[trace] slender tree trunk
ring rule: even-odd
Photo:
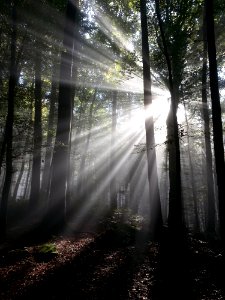
[[[52,171],[50,192],[48,210],[48,217],[52,219],[48,221],[57,229],[65,224],[66,210],[66,195],[68,175],[69,148],[72,112],[71,88],[72,88],[71,76],[73,56],[74,30],[77,25],[77,17],[78,11],[76,5],[70,0],[68,0],[66,11],[66,20],[64,30],[63,50],[61,56],[61,58],[58,104],[58,118],[54,151],[52,161]]]
[[[17,201],[17,197],[18,191],[20,184],[24,171],[25,165],[25,161],[23,157],[21,166],[18,177],[16,181],[15,187],[13,192],[12,201],[13,203]]]
[[[16,202],[17,198],[18,190],[21,183],[21,180],[23,176],[25,167],[26,159],[25,161],[26,151],[29,146],[30,138],[29,139],[29,134],[26,135],[26,141],[25,139],[23,154],[21,166],[18,177],[16,181],[15,187],[13,192],[12,201],[12,202]]]
[[[73,145],[80,145],[82,144],[81,140],[82,140],[81,134],[83,127],[83,118],[86,110],[87,102],[85,102],[85,106],[83,108],[83,103],[81,103],[81,110],[80,108],[76,127],[76,131],[74,135]],[[71,195],[69,196],[76,200],[73,202],[77,202],[78,203],[80,199],[79,198],[79,183],[80,185],[79,177],[78,177],[76,185],[72,185],[72,183],[69,184],[71,184],[70,193]],[[75,170],[75,164],[73,164],[70,168],[71,175],[74,174]],[[77,148],[74,148],[73,151],[73,157],[75,158],[78,153],[77,152]],[[73,205],[71,201],[70,205],[73,207]]]
[[[72,203],[74,187],[74,183],[73,176],[75,168],[75,165],[72,157],[71,156],[72,151],[73,147],[72,143],[73,131],[74,130],[72,129],[70,133],[70,137],[69,146],[70,157],[68,161],[68,165],[67,184],[67,188],[66,197],[67,201],[66,210],[66,214],[68,217],[71,216],[72,210]],[[74,102],[77,90],[76,82],[77,80],[77,74],[79,62],[79,60],[76,56],[76,55],[79,50],[80,42],[79,44],[80,36],[79,27],[77,26],[74,31],[74,39],[75,41],[73,47],[73,55],[72,76],[72,89],[71,93],[72,105],[72,117],[71,121],[72,127],[73,128],[74,120],[74,113],[73,115],[74,107]],[[78,24],[80,24],[80,14],[79,16],[78,14],[77,19]],[[79,1],[76,2],[77,8],[79,8]]]
[[[144,98],[145,115],[146,144],[147,157],[148,167],[149,194],[150,200],[150,230],[152,231],[153,235],[157,233],[161,230],[162,223],[162,219],[160,199],[158,179],[156,159],[155,143],[154,132],[154,122],[152,114],[151,116],[152,104],[151,79],[150,68],[149,46],[148,37],[147,10],[146,5],[146,0],[140,0],[141,25],[142,35],[142,48],[143,70]]]
[[[96,100],[96,96],[97,90],[96,88],[94,94],[92,97],[89,114],[88,121],[88,133],[87,138],[85,143],[84,148],[82,152],[82,156],[80,165],[79,172],[80,179],[78,185],[78,194],[81,198],[83,201],[85,198],[85,184],[84,186],[85,180],[85,166],[87,157],[87,153],[88,153],[91,136],[92,133],[91,133],[93,122],[93,108]]]
[[[164,166],[162,172],[162,178],[160,186],[160,190],[162,195],[161,197],[162,215],[164,223],[166,223],[168,218],[168,208],[169,198],[168,196],[169,186],[168,169],[169,171],[168,162],[168,149],[165,149],[164,154]]]
[[[74,101],[76,93],[76,85],[75,85],[77,78],[77,66],[74,62],[73,64],[72,71],[72,81],[73,85],[71,94],[72,108],[71,127],[70,135],[69,140],[69,149],[70,157],[68,161],[68,166],[67,181],[66,202],[67,200],[66,211],[66,215],[69,216],[70,216],[71,211],[73,187],[74,184],[73,179],[74,170],[75,168],[72,157],[71,158],[72,148],[73,126],[74,122],[74,113],[73,115],[74,107]],[[75,60],[75,55],[73,55],[73,60]]]
[[[23,197],[24,200],[27,200],[29,195],[30,181],[32,166],[32,162],[31,157],[29,157],[29,161],[28,165],[27,174],[25,182],[25,187]]]
[[[137,172],[140,168],[142,161],[144,153],[145,152],[141,152],[141,153],[136,154],[135,160],[133,161],[129,171],[128,177],[130,190],[129,205],[129,207],[135,215],[136,213],[137,215],[140,201],[141,200],[137,197],[135,197],[135,191],[137,187],[137,181],[139,176],[140,178],[141,174]]]
[[[220,230],[221,238],[225,244],[225,170],[224,155],[223,134],[220,99],[218,83],[217,61],[216,54],[215,38],[214,25],[214,9],[213,0],[205,0],[205,1],[207,32],[208,54],[209,62],[210,86],[212,105],[213,136],[214,148],[215,159],[217,179],[218,194],[219,206]]]
[[[200,230],[199,217],[198,208],[197,195],[197,191],[196,187],[194,171],[192,158],[190,144],[189,130],[189,126],[186,109],[186,107],[184,104],[185,114],[185,120],[187,128],[187,144],[188,158],[190,170],[190,176],[192,192],[193,203],[194,211],[194,219],[195,225],[194,223],[195,228],[194,228],[196,232],[199,232]]]
[[[31,187],[30,200],[29,204],[31,212],[34,212],[38,207],[40,198],[41,176],[40,178],[41,172],[41,157],[42,135],[42,91],[41,72],[41,68],[42,64],[41,57],[42,56],[39,43],[36,40],[36,51],[34,71],[35,71],[35,84],[34,93],[35,99],[34,106],[35,110],[34,121],[34,125],[33,148],[33,161],[32,168]]]
[[[0,173],[1,175],[2,166],[5,154],[7,141],[6,132],[6,127],[3,133],[3,139],[1,144],[0,159]]]
[[[115,169],[116,160],[115,157],[115,146],[116,136],[117,116],[117,101],[118,93],[117,91],[113,91],[112,94],[112,118],[111,137],[111,144],[110,163],[110,168],[112,179],[111,177],[110,184],[110,205],[111,211],[115,210],[117,207],[117,197],[116,178],[115,179],[116,175],[112,170]]]
[[[3,69],[2,62],[1,60],[0,69],[0,101],[2,104],[3,89]],[[1,41],[1,36],[0,39]]]
[[[202,115],[204,123],[204,129],[205,151],[206,165],[207,187],[208,204],[207,207],[207,232],[211,234],[215,234],[215,199],[216,201],[214,190],[214,181],[213,172],[212,153],[211,146],[210,129],[209,110],[207,100],[207,38],[206,25],[207,27],[206,21],[205,10],[204,8],[203,17],[203,54],[202,77]]]
[[[16,12],[16,8],[14,2],[12,1],[12,23],[11,46],[10,69],[9,73],[10,75],[9,79],[8,92],[8,107],[6,123],[5,133],[7,141],[6,144],[6,172],[0,205],[0,238],[4,238],[6,232],[7,214],[8,198],[9,198],[11,182],[12,178],[12,146],[13,134],[14,112],[14,104],[16,81],[16,67],[15,63],[16,59],[16,41],[17,35]]]
[[[56,61],[53,66],[52,73],[51,93],[50,96],[50,105],[48,119],[48,124],[47,139],[46,146],[45,163],[43,172],[42,185],[42,196],[45,202],[46,204],[48,200],[49,187],[50,183],[50,170],[52,157],[53,149],[54,124],[54,119],[56,111],[56,107],[57,87],[57,73],[58,67]]]

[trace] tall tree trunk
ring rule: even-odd
[[[42,64],[41,57],[42,56],[39,43],[36,39],[35,45],[36,49],[34,70],[35,74],[35,83],[34,94],[35,98],[34,107],[35,114],[34,115],[34,125],[33,148],[33,162],[32,167],[31,188],[30,199],[29,204],[31,212],[32,213],[37,209],[39,204],[41,179],[40,177],[41,171],[41,157],[42,135],[42,91],[41,72],[41,68]]]
[[[150,70],[149,44],[148,39],[148,32],[147,15],[146,0],[140,0],[141,25],[142,37],[142,48],[143,70],[144,98],[145,118],[146,142],[147,159],[148,167],[149,194],[150,200],[150,229],[152,232],[154,234],[160,231],[162,224],[162,219],[160,199],[158,180],[157,168],[156,159],[155,142],[154,133],[154,122],[153,117],[151,113],[152,107],[151,77]]]
[[[6,145],[6,172],[4,184],[2,194],[2,198],[0,204],[0,238],[4,238],[6,232],[7,214],[8,198],[9,198],[11,182],[12,178],[12,146],[13,134],[14,112],[14,104],[16,81],[16,63],[15,65],[16,57],[16,37],[17,39],[16,8],[13,0],[11,3],[12,7],[12,23],[11,46],[11,51],[9,76],[8,95],[8,107],[6,123],[5,134],[7,140]]]
[[[69,146],[72,112],[71,88],[72,88],[71,76],[73,57],[74,30],[77,25],[77,17],[78,11],[74,1],[68,0],[66,11],[66,18],[64,30],[63,50],[61,56],[60,77],[59,84],[58,107],[58,118],[55,144],[52,161],[52,171],[50,192],[48,210],[48,217],[52,219],[48,221],[53,223],[53,227],[59,228],[65,224],[66,210],[66,194],[68,175]]]
[[[167,125],[169,160],[169,179],[170,183],[169,198],[168,234],[165,235],[160,244],[160,265],[162,277],[165,285],[166,294],[168,298],[179,299],[192,299],[192,291],[189,285],[190,284],[187,275],[187,269],[188,267],[186,263],[185,252],[184,225],[183,216],[182,201],[181,178],[180,146],[179,143],[179,132],[177,120],[177,112],[179,97],[179,88],[173,76],[171,58],[169,54],[168,44],[165,37],[159,2],[159,0],[155,0],[156,12],[160,30],[163,47],[163,51],[166,60],[168,72],[169,86],[171,97],[171,102],[169,114],[167,120]]]
[[[191,186],[193,203],[194,211],[194,219],[195,225],[194,223],[194,228],[196,232],[199,232],[200,228],[199,219],[198,207],[197,196],[197,191],[196,187],[194,171],[190,145],[189,128],[188,118],[187,116],[186,107],[184,103],[185,116],[185,120],[187,128],[186,133],[187,131],[187,144],[188,158],[190,170],[190,174]]]
[[[74,184],[73,177],[75,167],[75,163],[74,165],[71,155],[72,151],[72,140],[73,134],[74,114],[73,115],[74,108],[74,101],[76,93],[76,85],[75,85],[77,78],[77,65],[75,64],[73,64],[72,71],[72,79],[73,85],[71,95],[72,106],[71,110],[72,110],[71,124],[71,129],[69,139],[69,149],[70,157],[68,161],[68,168],[67,179],[67,183],[66,200],[67,198],[66,212],[67,216],[69,216],[71,212],[72,199],[73,187]],[[75,54],[73,57],[73,61],[75,58]]]
[[[17,197],[18,191],[22,177],[24,172],[25,164],[25,160],[23,157],[22,161],[21,166],[18,177],[16,181],[15,187],[13,192],[12,201],[13,203],[17,201]]]
[[[207,231],[210,235],[215,233],[215,199],[216,201],[214,190],[214,181],[213,172],[212,153],[211,146],[210,129],[209,110],[207,100],[207,38],[206,25],[207,27],[206,21],[205,10],[204,8],[203,17],[203,54],[202,77],[202,115],[204,123],[204,129],[205,151],[206,166],[207,186],[207,205]]]
[[[89,146],[92,132],[91,134],[91,132],[93,123],[93,109],[96,99],[97,90],[96,88],[94,94],[92,97],[88,119],[88,133],[87,138],[85,143],[84,148],[82,152],[82,156],[79,171],[79,177],[80,177],[78,185],[78,194],[82,200],[85,200],[85,184],[84,186],[85,180],[85,168],[88,150],[89,150]]]
[[[218,193],[219,207],[220,229],[220,233],[224,244],[225,244],[225,168],[224,155],[223,134],[220,99],[218,83],[217,63],[216,52],[215,40],[214,23],[214,9],[213,0],[205,0],[205,1],[207,32],[208,54],[209,62],[210,88],[211,92],[212,108],[213,134],[214,149],[217,180]]]
[[[49,187],[50,183],[50,170],[52,157],[53,149],[54,124],[54,119],[56,111],[56,107],[57,87],[57,73],[58,67],[56,62],[55,62],[52,69],[52,81],[51,86],[50,103],[48,119],[48,124],[47,137],[46,146],[45,163],[43,172],[42,183],[42,196],[44,200],[46,204],[48,200]]]
[[[83,121],[83,120],[87,105],[87,101],[81,103],[81,107],[79,111],[79,114],[77,118],[76,131],[74,135],[73,142],[73,146],[76,145],[80,145],[83,143],[82,140],[81,134],[84,126]],[[79,178],[78,176],[77,183],[75,184],[71,182],[72,178],[70,178],[70,186],[71,184],[70,191],[70,197],[72,197],[74,199],[73,204],[71,200],[70,203],[71,208],[75,205],[75,206],[79,205],[79,187],[80,181],[79,183]],[[72,147],[71,147],[73,158],[75,159],[78,154],[78,148]],[[74,163],[71,167],[70,165],[70,173],[72,177],[75,172],[75,165]],[[74,213],[71,211],[75,209],[70,209],[70,211],[69,215],[73,214]]]
[[[30,183],[31,180],[30,180],[32,168],[32,161],[31,157],[29,157],[29,161],[27,170],[27,174],[25,182],[25,187],[23,196],[23,200],[27,200],[29,195]]]
[[[134,214],[138,214],[138,210],[140,202],[140,197],[135,197],[135,191],[137,191],[137,182],[138,180],[141,176],[140,170],[144,154],[144,153],[142,150],[141,152],[136,154],[135,156],[135,160],[132,162],[128,175],[127,174],[129,184],[130,192],[129,203],[128,207],[131,209]]]
[[[169,189],[169,185],[168,170],[169,170],[168,163],[168,149],[166,148],[164,152],[164,155],[163,160],[164,160],[163,164],[163,168],[162,172],[160,188],[161,193],[162,197],[161,195],[162,216],[163,220],[166,224],[168,218],[168,214],[169,192],[168,194]]]
[[[110,184],[110,205],[111,211],[112,211],[117,208],[117,197],[116,178],[116,174],[113,174],[116,172],[112,172],[113,168],[115,171],[115,166],[116,162],[115,157],[115,147],[117,119],[117,99],[118,93],[117,91],[113,91],[112,94],[112,116],[111,135],[111,144],[110,163],[110,170],[112,178],[111,177]]]
[[[66,197],[67,201],[66,209],[66,213],[68,217],[71,215],[73,209],[72,208],[72,203],[74,186],[73,173],[74,175],[75,166],[73,158],[71,156],[72,151],[73,147],[72,142],[73,134],[73,130],[74,129],[71,129],[69,141],[69,147],[70,157],[68,161],[67,185]],[[72,105],[72,117],[71,121],[72,127],[73,128],[74,120],[74,113],[73,115],[74,107],[74,103],[77,90],[77,84],[76,86],[77,78],[77,74],[79,62],[79,60],[76,56],[79,51],[80,46],[79,39],[80,41],[80,36],[79,27],[77,26],[74,30],[74,39],[75,41],[73,47],[73,55],[72,76],[72,89],[71,93]],[[80,24],[80,14],[79,16],[78,14],[77,19],[78,24]],[[80,6],[79,1],[77,1],[76,4],[77,6],[77,10]]]
[[[23,176],[26,162],[25,158],[27,149],[29,147],[30,137],[28,133],[26,136],[26,139],[24,145],[22,161],[21,166],[18,177],[16,181],[15,187],[13,192],[12,201],[13,202],[15,202],[17,199],[18,190],[21,182],[21,180]],[[32,108],[32,105],[31,106]]]
[[[176,236],[182,236],[184,227],[182,213],[182,204],[181,181],[181,174],[180,153],[179,136],[179,132],[177,118],[177,111],[179,96],[178,88],[175,84],[173,80],[171,61],[168,50],[164,32],[163,27],[160,10],[159,4],[159,0],[155,0],[157,17],[159,24],[162,41],[163,45],[163,49],[168,69],[169,85],[171,97],[171,102],[169,114],[167,120],[168,147],[169,155],[169,178],[170,182],[169,201],[169,207],[168,226],[170,231]]]
[[[2,166],[5,154],[7,141],[6,133],[6,129],[5,127],[3,134],[3,139],[1,144],[0,159],[0,173],[1,175]],[[7,120],[6,121],[7,123]]]

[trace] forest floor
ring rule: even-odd
[[[188,242],[189,248],[188,271],[190,282],[177,298],[167,293],[166,284],[162,282],[167,279],[160,275],[160,246],[158,242],[152,242],[143,238],[143,234],[135,237],[125,231],[123,233],[110,230],[105,232],[75,232],[58,236],[54,236],[49,240],[35,243],[27,240],[16,244],[1,245],[0,254],[0,299],[6,300],[11,299],[69,299],[104,300],[113,299],[117,300],[136,299],[176,299],[203,300],[225,299],[224,288],[224,269],[222,265],[222,255],[218,246],[210,246],[206,241],[190,236]],[[191,289],[191,298],[185,297],[187,289]],[[166,273],[170,275],[170,270]],[[187,278],[182,279],[186,282]]]

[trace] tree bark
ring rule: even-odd
[[[141,25],[142,37],[142,48],[143,70],[144,99],[145,117],[146,143],[146,147],[148,168],[149,193],[150,201],[150,231],[152,231],[153,235],[157,234],[161,230],[162,222],[162,217],[160,199],[158,179],[156,157],[155,143],[154,132],[154,122],[152,114],[151,116],[152,104],[151,79],[150,68],[149,46],[148,37],[148,32],[147,15],[146,0],[140,0]]]
[[[112,177],[110,181],[110,205],[111,211],[115,210],[117,207],[117,197],[116,176],[115,172],[111,171],[116,168],[115,167],[116,160],[115,157],[116,131],[117,121],[117,99],[118,93],[117,91],[113,91],[112,94],[112,116],[111,135],[111,144],[110,163],[110,172]]]
[[[42,185],[42,196],[44,200],[44,201],[47,205],[48,199],[50,180],[50,171],[52,158],[53,148],[54,126],[54,120],[56,112],[56,108],[57,86],[57,73],[58,67],[56,62],[55,62],[52,68],[52,81],[51,86],[50,103],[48,119],[48,126],[47,137],[46,146],[45,163],[43,172]]]
[[[32,174],[31,177],[31,189],[29,205],[30,209],[33,214],[38,207],[40,198],[41,176],[40,178],[41,172],[41,158],[42,136],[42,90],[41,73],[42,63],[40,45],[36,39],[35,45],[36,49],[35,58],[35,64],[34,68],[35,74],[35,80],[34,97],[35,95],[34,108],[35,112],[34,119],[33,154]]]
[[[23,196],[23,200],[27,200],[30,193],[29,194],[30,184],[31,180],[30,180],[32,168],[32,160],[30,156],[29,159],[27,171],[27,174],[25,182],[25,187]]]
[[[6,143],[6,171],[4,184],[2,194],[2,198],[0,204],[0,238],[4,238],[6,232],[7,216],[7,212],[8,200],[10,193],[10,189],[12,177],[12,173],[13,169],[12,164],[13,159],[12,156],[12,146],[13,134],[14,112],[14,101],[15,97],[16,77],[16,49],[17,29],[16,18],[17,20],[16,8],[14,2],[12,1],[12,23],[11,46],[11,51],[9,76],[8,95],[8,107],[6,123],[5,134],[7,142]]]
[[[181,181],[181,168],[180,155],[179,132],[177,120],[177,112],[179,97],[179,87],[173,72],[171,58],[169,54],[168,43],[165,37],[159,2],[159,0],[155,0],[156,13],[160,30],[163,47],[163,52],[165,56],[168,72],[169,89],[171,96],[171,102],[170,109],[167,120],[167,143],[169,155],[169,179],[170,183],[169,198],[168,232],[165,233],[162,237],[160,245],[160,272],[166,288],[166,296],[175,299],[192,299],[192,292],[189,285],[189,281],[187,275],[187,265],[185,255],[184,223],[183,216]]]
[[[206,25],[207,27],[206,21],[205,10],[204,8],[203,17],[203,54],[202,77],[202,116],[204,123],[204,129],[205,151],[206,165],[207,187],[207,205],[207,231],[210,235],[215,233],[215,199],[216,201],[214,190],[214,181],[213,172],[212,153],[211,146],[210,129],[209,110],[207,100],[207,38]]]
[[[187,131],[187,146],[188,158],[190,170],[190,174],[191,186],[193,203],[194,211],[194,223],[195,221],[194,228],[197,233],[198,232],[200,231],[199,216],[198,210],[197,193],[196,185],[195,180],[194,170],[191,152],[190,142],[189,131],[189,124],[186,109],[186,107],[184,103],[185,115],[185,120],[187,128],[186,133]]]
[[[157,18],[158,20],[163,46],[164,53],[167,65],[168,71],[169,86],[171,97],[171,102],[170,109],[167,120],[167,137],[169,156],[169,178],[170,182],[169,201],[169,207],[168,226],[170,231],[176,236],[182,236],[184,227],[182,213],[182,204],[181,181],[181,174],[180,153],[179,136],[179,132],[177,120],[177,110],[179,98],[179,89],[175,84],[173,80],[171,60],[169,55],[168,48],[164,33],[160,10],[159,4],[159,0],[155,0]]]
[[[223,132],[221,114],[221,110],[219,90],[218,83],[217,60],[216,55],[215,34],[214,29],[214,7],[213,0],[205,0],[205,1],[207,32],[208,55],[209,61],[209,68],[210,84],[212,107],[213,135],[215,160],[217,179],[218,194],[219,208],[220,228],[220,232],[224,245],[225,243],[225,170],[224,155]]]
[[[18,177],[16,181],[15,187],[13,192],[12,201],[14,204],[17,200],[17,197],[18,191],[22,177],[24,172],[25,164],[25,160],[23,157],[22,161],[21,166]]]
[[[82,152],[82,156],[80,165],[79,172],[78,192],[79,198],[81,198],[84,202],[86,197],[85,187],[84,182],[85,184],[85,168],[88,150],[89,150],[89,146],[92,132],[91,134],[91,132],[93,123],[93,109],[96,99],[97,89],[95,89],[94,94],[92,97],[88,119],[88,133],[87,138],[85,143],[84,148]]]
[[[66,194],[68,175],[69,148],[72,112],[72,96],[71,92],[72,84],[71,79],[73,56],[74,30],[77,25],[77,17],[78,11],[76,6],[72,0],[68,0],[66,11],[66,18],[64,30],[63,50],[61,56],[60,77],[59,84],[58,107],[58,118],[55,143],[52,161],[52,171],[50,192],[48,208],[48,213],[49,223],[52,222],[51,226],[55,227],[55,229],[62,227],[65,223],[66,211]]]

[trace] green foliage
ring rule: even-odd
[[[38,250],[38,253],[43,254],[58,254],[58,252],[56,248],[56,245],[53,243],[46,243],[41,245],[40,245],[37,250]]]

